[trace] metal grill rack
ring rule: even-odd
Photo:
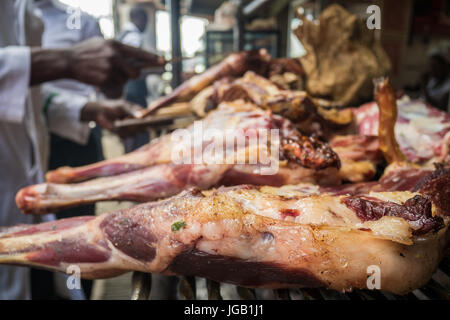
[[[177,291],[177,296],[181,299],[191,300],[202,299],[214,300],[231,299],[254,300],[272,299],[281,300],[450,300],[450,256],[447,256],[441,263],[438,269],[426,285],[407,294],[402,296],[376,290],[363,290],[357,289],[352,292],[346,293],[341,293],[333,290],[318,288],[280,289],[276,290],[260,289],[250,289],[216,282],[205,279],[190,277],[180,277],[177,287],[172,288]],[[134,272],[132,279],[132,300],[147,300],[150,298],[152,283],[152,275],[139,272]]]

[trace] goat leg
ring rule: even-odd
[[[201,74],[193,77],[174,89],[172,93],[157,100],[150,104],[147,110],[142,113],[141,117],[145,117],[160,108],[175,102],[186,101],[190,99],[195,95],[218,79],[225,77],[242,75],[246,70],[255,70],[261,73],[265,73],[270,60],[270,56],[264,48],[259,50],[245,51],[231,54],[221,62],[211,67]]]

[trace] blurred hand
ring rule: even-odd
[[[69,52],[68,56],[69,72],[72,78],[87,83],[98,86],[109,96],[120,97],[123,86],[128,79],[133,78],[137,78],[140,74],[141,69],[150,67],[161,66],[165,63],[163,58],[146,51],[126,45],[114,40],[106,40],[99,38],[94,38],[73,46]]]
[[[86,103],[81,112],[80,120],[84,122],[93,121],[102,128],[112,131],[122,137],[133,135],[137,133],[136,130],[129,130],[121,129],[120,131],[115,129],[114,122],[117,120],[128,118],[137,118],[143,109],[138,105],[129,102],[124,100],[102,100],[100,101],[94,101]]]
[[[31,86],[48,81],[64,78],[74,79],[82,82],[100,87],[111,96],[120,97],[123,86],[128,79],[138,77],[141,70],[145,68],[162,66],[166,63],[163,58],[146,51],[126,45],[114,40],[105,40],[101,38],[93,38],[66,49],[53,49],[31,48],[31,67],[30,84]]]

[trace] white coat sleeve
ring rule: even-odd
[[[81,111],[84,106],[88,102],[88,98],[71,91],[56,88],[50,84],[44,85],[42,90],[45,102],[44,109],[50,132],[82,145],[86,145],[89,139],[90,129],[88,123],[80,122]],[[103,37],[97,19],[88,15],[83,15],[82,18],[83,23],[80,38],[86,40],[95,37]]]
[[[90,128],[88,123],[80,121],[81,110],[88,101],[88,98],[82,95],[77,94],[67,90],[58,89],[50,85],[44,85],[42,87],[42,91],[44,98],[44,112],[50,132],[79,144],[84,145],[88,143],[90,132]]]
[[[9,46],[7,47],[0,48],[0,117],[1,121],[17,123],[22,122],[25,113],[26,101],[28,95],[31,63],[30,60],[30,49],[27,47]]]
[[[127,45],[139,48],[142,46],[142,35],[136,32],[131,32],[127,34],[126,34],[121,41],[123,43]]]
[[[81,40],[86,40],[95,37],[103,37],[98,20],[92,16],[86,15],[83,18],[82,31]]]

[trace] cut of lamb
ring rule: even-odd
[[[121,157],[78,168],[61,168],[51,172],[47,176],[49,182],[24,188],[16,195],[16,203],[21,210],[27,213],[44,213],[85,203],[107,200],[121,200],[150,201],[174,195],[180,192],[185,188],[194,186],[204,189],[217,185],[255,184],[277,186],[302,182],[317,182],[323,184],[340,184],[338,172],[340,164],[338,157],[327,144],[315,138],[300,135],[288,120],[240,100],[230,103],[224,103],[199,123],[195,123],[182,132],[182,137],[190,137],[183,143],[172,139],[176,132],[162,137],[136,151]],[[197,163],[194,158],[196,148],[200,150],[202,155],[207,156],[206,150],[217,142],[220,136],[204,137],[204,133],[211,129],[215,129],[222,133],[244,137],[244,144],[227,146],[222,149],[225,161],[219,164],[203,160]],[[267,174],[262,173],[270,164],[251,163],[247,160],[253,155],[261,156],[267,147],[274,148],[273,160],[277,161],[279,168]],[[267,134],[270,146],[255,139],[250,139],[252,134],[260,134],[261,129],[269,130],[274,129],[279,130],[279,139],[272,141],[270,133]],[[89,181],[73,184],[63,184],[60,182],[73,182],[86,180],[92,178],[97,178]],[[245,163],[230,161],[240,157]],[[203,126],[203,131],[196,131],[199,125]],[[176,157],[180,155],[180,159],[174,159],[174,152]]]
[[[242,185],[205,191],[194,187],[168,199],[143,204],[97,217],[80,217],[37,225],[22,225],[0,230],[0,263],[31,266],[64,272],[75,263],[81,270],[81,276],[87,278],[111,277],[132,270],[156,273],[198,276],[221,282],[227,282],[247,287],[277,288],[298,287],[325,287],[343,291],[367,287],[367,267],[380,267],[381,290],[399,294],[407,293],[425,284],[430,278],[449,247],[450,197],[450,166],[436,163],[436,168],[422,167],[407,162],[395,139],[396,102],[387,81],[382,79],[376,82],[376,97],[380,110],[379,148],[390,163],[379,181],[329,186],[307,183],[279,187]],[[302,148],[296,147],[296,143],[290,140],[281,145],[280,152],[287,152],[285,159],[296,160]],[[324,164],[323,149],[310,163],[320,167]],[[156,164],[153,168],[167,164]]]
[[[443,166],[432,172],[428,169],[397,167],[395,163],[380,181],[329,188],[308,184],[276,188],[243,185],[208,191],[191,189],[169,199],[142,204],[132,208],[95,217],[79,217],[36,225],[24,225],[3,229],[0,235],[0,263],[31,266],[64,272],[75,263],[81,270],[81,276],[87,278],[111,277],[132,270],[156,273],[198,276],[248,287],[278,288],[295,287],[326,287],[342,291],[349,291],[355,288],[366,288],[368,266],[378,266],[381,271],[381,289],[398,294],[406,293],[425,284],[436,269],[449,243],[448,229],[450,202],[450,170]]]
[[[425,164],[442,161],[450,161],[449,151],[450,149],[450,114],[432,107],[421,100],[411,100],[405,96],[397,101],[398,109],[398,116],[395,128],[395,136],[403,153],[409,161],[420,164]],[[371,102],[354,109],[355,118],[357,126],[358,133],[362,135],[378,135],[379,120],[379,112],[376,102]]]

